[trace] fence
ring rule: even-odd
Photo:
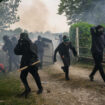
[[[76,50],[77,50],[77,54],[78,54],[79,58],[84,58],[84,59],[93,59],[91,54],[91,46],[86,46],[86,45],[83,45],[81,44],[81,40],[86,42],[86,43],[87,39],[84,39],[82,38],[82,39],[79,37],[79,28],[78,27],[76,28],[76,37],[75,36]],[[105,50],[104,51],[103,57],[104,59],[103,60],[105,61]],[[87,42],[88,44],[89,42]],[[91,45],[91,43],[90,44]],[[82,45],[82,46],[81,46]]]

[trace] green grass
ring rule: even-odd
[[[37,105],[36,102],[35,95],[34,98],[31,94],[29,98],[30,99],[20,98],[16,97],[17,94],[23,91],[23,89],[21,89],[21,82],[19,78],[19,76],[18,76],[14,73],[15,74],[10,74],[6,76],[0,75],[0,105]]]

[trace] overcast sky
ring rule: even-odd
[[[20,4],[18,11],[18,13],[20,17],[20,21],[11,26],[13,28],[22,27],[20,28],[27,29],[29,31],[33,32],[37,31],[41,31],[44,32],[50,30],[48,31],[55,32],[64,32],[69,30],[69,26],[67,24],[66,17],[62,15],[59,15],[57,14],[58,6],[60,2],[60,0],[21,0],[22,2]]]

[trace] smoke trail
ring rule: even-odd
[[[19,12],[21,12],[20,15],[20,22],[16,24],[18,24],[18,27],[20,24],[21,27],[30,31],[43,31],[47,30],[48,27],[50,27],[48,23],[48,18],[49,12],[44,4],[39,0],[32,0],[32,2],[31,6],[26,8],[26,7],[23,8],[25,9]]]

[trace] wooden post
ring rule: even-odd
[[[79,29],[80,28],[76,27],[76,47],[78,58],[79,56]]]

